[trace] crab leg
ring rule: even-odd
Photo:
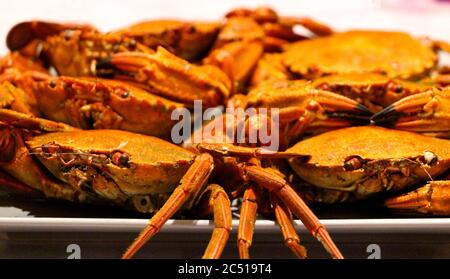
[[[6,42],[8,47],[11,51],[18,50],[24,47],[32,41],[38,39],[45,40],[49,36],[58,34],[66,30],[77,30],[90,31],[95,32],[96,28],[87,24],[65,23],[61,23],[42,21],[26,21],[15,25],[7,34]]]
[[[405,194],[385,200],[385,205],[390,208],[395,210],[437,215],[450,215],[450,181],[430,181],[427,185]]]
[[[22,113],[7,109],[0,109],[0,121],[7,123],[11,123],[11,125],[22,128],[33,130],[37,130],[45,132],[63,132],[74,131],[79,130],[69,125],[67,125],[62,123],[35,117],[27,114]]]
[[[264,158],[283,158],[304,157],[308,157],[303,155],[295,153],[285,152],[276,152],[266,148],[253,148],[249,147],[237,146],[232,144],[208,143],[202,143],[195,146],[200,150],[209,153],[214,156],[214,155],[223,156],[234,156]]]
[[[122,259],[129,259],[147,242],[158,232],[169,218],[178,211],[190,197],[200,189],[201,189],[208,179],[213,169],[213,158],[208,154],[200,154],[183,177],[179,186],[175,189],[161,209],[154,215],[146,226],[139,235],[123,254]]]
[[[237,244],[239,252],[239,257],[242,259],[249,259],[249,249],[252,244],[253,233],[256,217],[258,206],[257,202],[259,198],[260,194],[260,190],[258,186],[254,184],[250,184],[250,185],[245,191],[243,197],[243,201],[241,207],[239,223],[238,232],[238,239]]]
[[[395,103],[374,115],[371,119],[372,122],[378,125],[392,127],[396,129],[404,130],[422,133],[440,133],[444,135],[450,131],[450,121],[448,108],[450,103],[450,88],[445,88],[441,90],[432,90],[406,97],[396,102]]]
[[[253,40],[255,41],[247,41],[240,41],[228,43],[213,51],[205,59],[203,63],[216,66],[226,73],[233,82],[233,87],[236,92],[242,92],[245,84],[256,65],[263,52],[263,45],[261,41]]]
[[[193,106],[195,100],[203,100],[202,106],[213,107],[222,104],[227,100],[230,93],[231,82],[226,74],[216,67],[211,65],[198,66],[190,63],[170,53],[162,47],[158,47],[156,52],[152,54],[133,52],[116,53],[108,60],[98,62],[98,69],[108,70],[112,68],[115,78],[122,79],[135,82],[146,88],[150,88],[154,93],[174,101],[177,101],[189,106]]]
[[[215,227],[212,233],[211,238],[202,258],[205,259],[219,259],[225,247],[229,237],[229,233],[231,229],[232,225],[231,207],[230,202],[228,196],[222,187],[216,184],[212,184],[205,190],[210,192],[209,199],[208,203],[211,210],[213,211]]]
[[[2,82],[1,79],[5,76],[1,74],[0,79],[0,108],[8,107],[16,111],[17,111],[29,114],[36,114],[32,103],[34,100],[27,95],[25,91],[17,87],[13,86],[10,82],[6,81]]]
[[[291,212],[282,204],[277,196],[272,194],[271,196],[272,204],[274,208],[276,220],[279,225],[286,245],[298,258],[303,259],[307,257],[307,253],[305,247],[300,244],[300,239],[298,235],[295,230],[294,226]]]
[[[320,241],[333,258],[338,259],[342,259],[343,257],[341,253],[332,240],[325,228],[314,214],[288,183],[282,178],[269,171],[257,166],[244,166],[244,171],[248,178],[277,195],[290,210],[302,221],[306,228],[310,231],[312,235]]]

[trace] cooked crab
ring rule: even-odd
[[[450,141],[446,140],[433,138],[413,133],[370,126],[347,128],[329,132],[299,142],[286,151],[310,155],[310,160],[302,160],[293,158],[289,160],[290,166],[296,175],[313,187],[307,195],[314,200],[322,202],[331,203],[362,199],[384,192],[397,193],[402,190],[407,190],[431,180],[426,187],[399,197],[390,198],[385,204],[389,207],[400,209],[438,214],[450,214],[447,201],[450,183],[432,180],[446,174],[450,168]]]
[[[311,79],[330,74],[367,73],[380,73],[391,78],[414,79],[425,77],[437,66],[438,58],[434,46],[414,38],[405,33],[381,31],[361,31],[357,30],[334,34],[330,36],[299,42],[286,46],[283,61],[290,71],[299,77]]]
[[[264,34],[264,46],[266,51],[280,51],[284,45],[297,41],[316,36],[326,36],[332,34],[333,32],[331,28],[310,18],[304,17],[297,18],[293,17],[281,17],[272,9],[268,7],[259,7],[254,9],[242,8],[238,8],[231,11],[226,14],[226,17],[230,20],[237,17],[240,18],[249,18],[259,24]],[[312,33],[308,34],[300,34],[294,30],[296,26],[302,26]]]
[[[167,220],[181,208],[191,208],[195,203],[211,174],[215,165],[224,157],[244,158],[249,157],[266,158],[282,158],[303,156],[298,154],[268,152],[262,149],[239,147],[227,144],[199,144],[195,153],[159,139],[123,131],[111,130],[80,130],[64,124],[38,118],[8,110],[0,109],[0,151],[1,157],[0,168],[30,187],[43,192],[49,197],[77,201],[104,200],[121,205],[129,205],[141,212],[155,213],[147,226],[124,254],[123,258],[130,258],[154,235],[158,232]],[[320,240],[333,257],[338,258],[342,256],[323,226],[306,205],[284,179],[256,164],[246,163],[236,165],[243,180],[251,181],[270,191],[281,199],[288,209],[301,219],[314,236]],[[228,237],[231,224],[231,216],[227,194],[218,186],[210,186],[209,207],[214,210],[217,226],[204,257],[219,257]],[[54,177],[49,177],[45,170],[49,171]]]
[[[279,108],[279,120],[281,127],[280,142],[284,143],[295,142],[301,136],[321,133],[329,130],[356,125],[366,124],[371,114],[366,107],[351,99],[329,91],[317,89],[313,87],[306,81],[299,80],[297,81],[287,81],[269,82],[262,84],[250,91],[248,95],[244,98],[245,102],[244,106],[252,108]]]
[[[155,95],[140,88],[120,81],[91,78],[79,78],[62,76],[34,83],[34,94],[37,100],[37,107],[41,115],[48,119],[65,123],[83,129],[114,129],[130,131],[154,136],[169,140],[172,128],[177,122],[171,119],[173,111],[185,107],[184,105]]]
[[[108,69],[109,73],[115,78],[128,81],[143,87],[154,93],[166,98],[183,103],[192,108],[195,100],[201,100],[203,107],[211,107],[224,104],[230,95],[231,83],[226,74],[216,67],[211,65],[194,65],[172,54],[163,48],[158,46],[156,53],[150,53],[128,52],[114,54],[109,60],[104,62],[101,68]]]
[[[302,80],[306,86],[324,90],[339,94],[355,100],[360,103],[365,105],[371,112],[375,113],[387,107],[397,101],[407,96],[423,92],[429,89],[441,87],[439,83],[431,80],[409,81],[396,78],[390,78],[382,74],[368,73],[354,73],[350,74],[334,74],[314,79],[308,82]],[[277,81],[282,81],[293,80],[292,74],[283,67],[281,54],[266,54],[258,63],[258,65],[253,74],[252,81],[253,88],[257,88],[266,83],[273,83]]]
[[[268,52],[281,51],[283,45],[300,40],[306,39],[309,37],[297,34],[294,30],[294,26],[301,25],[310,30],[318,36],[327,35],[332,33],[330,28],[322,24],[316,22],[308,18],[287,18],[279,17],[272,9],[265,7],[261,7],[254,10],[244,9],[236,9],[230,12],[226,15],[227,19],[218,36],[213,49],[204,60],[204,63],[216,65],[226,72],[233,82],[234,92],[245,93],[247,83],[263,53]]]

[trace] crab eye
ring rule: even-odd
[[[74,36],[75,32],[74,30],[67,30],[63,32],[63,35],[65,39],[66,40],[68,41]]]
[[[398,84],[392,81],[390,81],[387,86],[388,90],[395,93],[399,94],[403,92],[404,90],[404,88],[402,84]]]
[[[345,160],[344,165],[344,169],[347,171],[351,171],[356,170],[362,167],[364,163],[364,160],[359,156],[353,156]]]
[[[48,84],[51,89],[52,87],[52,89],[56,87],[56,81],[52,79],[53,80],[50,80]]]
[[[131,51],[135,50],[137,46],[137,44],[136,40],[132,39],[131,39],[125,43],[129,49]]]
[[[128,154],[119,151],[115,151],[111,157],[112,162],[116,165],[120,167],[129,167],[130,158]]]
[[[434,165],[436,164],[438,160],[437,155],[436,156],[433,152],[427,151],[425,151],[423,155],[423,160],[425,164],[430,165]]]
[[[117,89],[116,92],[121,98],[125,99],[129,97],[130,96],[130,92],[126,91],[122,89]]]
[[[396,93],[402,93],[403,91],[403,86],[401,85],[397,85],[394,90]]]

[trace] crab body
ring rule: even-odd
[[[171,130],[175,122],[171,118],[172,112],[177,109],[185,107],[180,103],[171,101],[124,82],[91,78],[59,77],[36,83],[34,93],[37,99],[38,107],[42,115],[52,120],[66,123],[73,126],[85,129],[112,129],[132,131],[167,139],[170,137]]]
[[[284,63],[292,72],[303,78],[315,78],[326,75],[333,74],[364,73],[380,73],[392,78],[410,79],[423,76],[436,66],[438,60],[436,54],[432,48],[404,33],[398,32],[374,31],[350,31],[342,33],[336,33],[330,36],[300,42],[287,46],[284,55]]]
[[[0,114],[0,150],[1,158],[0,167],[18,180],[50,197],[78,201],[103,201],[131,207],[140,212],[155,213],[148,225],[124,254],[124,258],[128,258],[135,254],[140,247],[160,229],[167,220],[181,208],[190,209],[203,197],[202,193],[208,192],[209,208],[214,211],[217,228],[205,253],[205,257],[218,257],[226,243],[231,225],[231,213],[227,192],[218,185],[205,188],[215,164],[225,157],[244,158],[243,162],[237,159],[235,165],[243,181],[253,181],[278,196],[295,215],[304,220],[308,228],[324,245],[333,256],[338,258],[342,256],[323,226],[285,180],[281,177],[273,177],[271,173],[257,164],[247,164],[246,158],[281,158],[302,156],[297,154],[269,152],[259,149],[234,146],[229,144],[199,144],[195,153],[157,138],[118,130],[79,130],[65,124],[37,118],[13,111],[1,109]]]
[[[331,203],[349,200],[363,199],[375,194],[385,192],[397,192],[444,174],[450,167],[450,142],[446,140],[433,138],[413,133],[376,127],[364,126],[366,127],[352,127],[329,132],[300,142],[289,148],[287,152],[297,152],[312,156],[306,161],[291,159],[290,164],[295,173],[309,184],[319,188],[316,199]]]
[[[177,185],[186,171],[193,162],[194,154],[185,149],[176,146],[157,138],[115,130],[94,130],[90,131],[58,132],[34,136],[27,140],[27,146],[44,166],[58,179],[69,184],[80,192],[89,192],[102,198],[124,206],[129,205],[140,212],[153,213],[157,211]]]

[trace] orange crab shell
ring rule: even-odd
[[[186,22],[175,20],[153,20],[136,23],[132,25],[110,33],[111,34],[127,38],[133,39],[152,49],[156,49],[157,46],[162,46],[168,49],[184,59],[191,61],[197,59],[204,54],[211,47],[219,32],[221,24],[217,22]]]
[[[284,64],[294,73],[302,77],[311,78],[331,74],[360,73],[380,73],[392,78],[398,78],[408,79],[424,75],[437,64],[437,56],[433,49],[423,44],[419,41],[404,33],[398,32],[374,31],[358,31],[339,32],[333,35],[295,43],[286,47],[284,55]]]
[[[46,118],[65,123],[85,129],[115,129],[126,130],[168,139],[175,121],[171,119],[172,112],[176,109],[185,107],[181,103],[177,103],[152,94],[142,89],[120,81],[88,78],[59,77],[47,81],[36,83],[35,90],[39,109]]]
[[[113,53],[129,51],[136,51],[148,53],[153,52],[152,50],[130,38],[118,36],[113,34],[102,34],[77,30],[76,31],[68,32],[48,37],[45,42],[43,52],[46,58],[57,71],[59,75],[76,76],[95,76],[97,73],[96,65],[99,59],[108,59]]]
[[[450,168],[450,141],[433,138],[413,133],[370,126],[346,128],[330,132],[299,142],[287,151],[312,156],[307,162],[294,159],[290,160],[290,165],[298,176],[314,186],[335,191],[346,192],[354,198],[360,199],[366,197],[370,194],[391,190],[399,190],[420,182],[442,174]]]
[[[31,150],[35,150],[40,161],[57,177],[65,180],[61,170],[65,168],[64,161],[60,157],[71,154],[82,154],[79,156],[74,155],[75,164],[97,167],[101,171],[109,175],[124,193],[141,195],[155,193],[169,193],[177,184],[193,160],[194,153],[157,138],[118,130],[91,130],[87,131],[62,132],[50,133],[36,136],[27,141]],[[103,154],[109,159],[114,152],[119,152],[123,154],[127,154],[128,166],[119,166],[108,159],[104,165],[96,165],[95,160],[91,161],[86,157]],[[39,153],[46,144],[58,145],[61,154],[53,154]]]

